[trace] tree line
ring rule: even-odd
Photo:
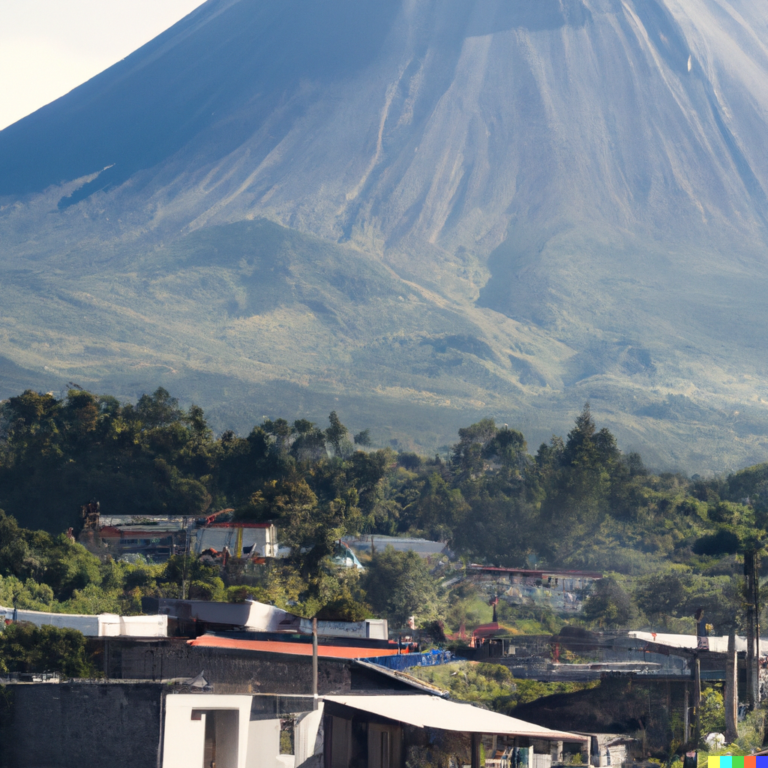
[[[550,567],[596,569],[611,572],[587,607],[586,620],[613,627],[637,620],[679,627],[700,602],[721,624],[739,596],[739,552],[762,545],[768,525],[768,465],[759,465],[728,477],[703,480],[676,473],[650,473],[638,454],[621,452],[611,431],[597,427],[588,406],[577,416],[572,431],[529,452],[523,433],[486,419],[462,429],[448,459],[374,447],[368,431],[352,436],[334,411],[325,427],[306,420],[266,420],[242,437],[230,431],[214,436],[200,406],[183,407],[163,388],[130,404],[73,387],[64,398],[27,391],[0,405],[0,526],[0,599],[38,607],[134,611],[143,594],[173,594],[183,568],[192,568],[195,595],[217,599],[243,599],[244,589],[225,584],[217,570],[173,560],[165,565],[101,562],[61,534],[77,524],[80,505],[98,499],[104,514],[200,516],[215,509],[231,507],[237,520],[277,523],[281,544],[291,548],[291,556],[268,572],[251,594],[305,612],[360,616],[371,611],[401,618],[417,604],[430,619],[447,616],[460,600],[441,591],[439,573],[414,557],[379,552],[362,579],[335,571],[329,564],[337,539],[346,534],[411,535],[443,540],[465,561],[523,567],[532,556]]]

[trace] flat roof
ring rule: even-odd
[[[489,566],[478,564],[470,564],[469,568],[473,570],[477,570],[506,573],[511,573],[536,577],[540,577],[547,575],[570,578],[591,578],[598,579],[603,578],[603,574],[599,572],[594,572],[571,570],[541,569],[529,569]]]
[[[110,525],[98,529],[98,535],[102,538],[123,538],[130,537],[153,538],[166,538],[175,534],[185,530],[177,526],[169,525],[170,526],[162,525],[150,528],[145,527],[128,525],[124,526],[114,526]]]
[[[258,523],[236,522],[227,522],[215,523],[215,522],[203,527],[208,529],[213,528],[245,528],[243,529],[251,528],[266,529],[274,527],[274,523]]]
[[[705,638],[699,638],[695,635],[691,635],[664,633],[658,633],[643,631],[629,631],[628,635],[636,639],[650,643],[671,647],[690,650],[706,650],[717,653],[728,653],[728,636],[709,636]],[[741,636],[735,636],[735,648],[737,652],[746,652],[748,646],[747,639]],[[758,646],[760,650],[760,656],[768,654],[768,638],[763,637],[758,639]]]
[[[419,538],[411,538],[377,535],[368,535],[360,537],[350,536],[342,537],[342,541],[351,548],[367,552],[371,550],[372,545],[382,550],[391,545],[396,551],[412,551],[424,556],[444,554],[448,548],[447,543]]]
[[[469,733],[521,736],[537,739],[561,741],[586,742],[589,737],[551,729],[467,704],[447,700],[438,696],[424,695],[393,696],[389,695],[368,695],[358,696],[333,695],[321,697],[326,701],[417,727]]]
[[[264,640],[249,640],[223,637],[214,635],[204,635],[188,642],[190,646],[252,651],[311,657],[313,653],[312,643],[304,643]],[[397,649],[373,648],[367,647],[318,645],[318,658],[331,658],[354,659],[397,655]]]

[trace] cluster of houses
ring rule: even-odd
[[[425,652],[391,635],[385,620],[350,622],[313,621],[252,600],[237,604],[175,599],[145,599],[143,616],[73,616],[3,608],[6,622],[19,621],[76,628],[87,637],[90,651],[103,667],[100,679],[63,681],[56,675],[21,675],[2,680],[4,697],[0,703],[0,730],[3,761],[10,767],[65,768],[80,766],[179,768],[448,768],[542,768],[579,765],[616,766],[632,763],[638,744],[625,735],[578,726],[552,709],[528,722],[450,699],[446,692],[411,675],[415,666],[453,664],[457,659],[451,652]],[[657,685],[662,707],[682,709],[687,740],[692,734],[688,714],[702,680],[725,680],[728,638],[702,638],[636,632],[595,634],[576,630],[547,638],[500,638],[504,652],[497,660],[513,669],[515,675],[547,679],[596,679],[624,674]],[[589,664],[559,664],[555,648],[594,656]],[[745,641],[739,639],[733,653],[743,655]],[[521,660],[530,659],[528,673],[522,675]],[[547,657],[547,669],[535,661]]]
[[[420,653],[410,645],[390,639],[386,621],[336,622],[310,621],[256,601],[232,604],[187,600],[160,599],[146,603],[155,613],[137,617],[69,616],[6,609],[6,619],[74,627],[83,632],[102,659],[104,678],[63,682],[51,677],[4,681],[12,701],[11,714],[5,717],[3,753],[8,766],[156,766],[163,768],[398,768],[417,765],[470,766],[549,768],[555,760],[589,760],[591,737],[523,721],[448,699],[445,692],[406,673],[409,667],[452,662],[451,653]],[[46,739],[40,739],[39,723],[46,723]]]
[[[203,518],[135,516],[106,516],[101,514],[98,503],[84,506],[82,512],[82,528],[76,540],[99,557],[111,556],[117,559],[130,559],[140,557],[151,562],[165,562],[171,555],[196,554],[212,562],[225,566],[229,557],[250,561],[260,561],[281,556],[275,524],[271,523],[251,523],[231,520],[232,509],[224,509]]]
[[[496,597],[514,605],[532,605],[548,608],[561,614],[578,613],[591,593],[595,583],[603,577],[602,573],[571,570],[545,569],[544,568],[532,569],[471,565],[468,569],[467,578],[474,583],[490,598]]]
[[[56,674],[16,675],[1,681],[6,695],[0,698],[0,750],[8,768],[142,767],[163,768],[478,768],[547,768],[572,765],[617,766],[632,763],[635,743],[624,735],[575,727],[552,710],[530,722],[452,700],[446,692],[411,675],[415,666],[452,664],[457,658],[449,651],[421,652],[412,639],[391,634],[385,620],[312,621],[255,601],[220,603],[201,600],[146,598],[142,616],[75,616],[5,608],[5,621],[75,628],[86,637],[90,654],[102,665],[99,679],[62,681]],[[670,711],[680,702],[687,742],[692,727],[688,715],[704,680],[725,680],[727,639],[632,633],[598,635],[572,628],[556,637],[513,637],[495,621],[471,632],[463,658],[491,659],[510,668],[516,678],[547,680],[590,680],[619,675],[659,682]],[[281,555],[274,525],[234,523],[223,510],[200,520],[103,518],[97,505],[87,506],[79,540],[97,554],[162,560],[176,553],[194,553],[213,562],[261,562]],[[473,581],[495,606],[500,600],[549,606],[561,612],[578,611],[601,573],[471,567],[460,577]],[[368,554],[393,545],[388,536],[340,540],[337,561],[342,567],[362,567],[356,553]],[[402,539],[394,543],[443,564],[450,554],[441,543]],[[592,658],[588,663],[560,664],[561,650]]]
[[[289,554],[289,550],[279,545],[277,527],[271,522],[255,523],[232,520],[233,509],[223,509],[201,518],[175,517],[134,517],[101,515],[98,503],[83,506],[83,524],[77,540],[95,554],[130,560],[139,557],[152,562],[163,562],[174,554],[197,554],[207,563],[226,567],[230,561],[241,565],[258,564]],[[602,574],[595,572],[511,568],[471,565],[461,577],[473,582],[490,599],[501,599],[513,605],[533,605],[549,608],[560,613],[578,613]],[[359,556],[367,556],[390,547],[400,551],[411,551],[430,561],[453,556],[445,542],[377,535],[343,537],[338,543],[334,561],[337,566],[363,570]]]

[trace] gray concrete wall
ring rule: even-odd
[[[11,711],[5,729],[2,748],[8,768],[135,768],[156,768],[160,738],[162,685],[152,683],[130,684],[71,684],[17,684],[8,686],[12,699]]]
[[[153,679],[192,678],[203,672],[206,679],[218,694],[259,693],[309,694],[312,690],[312,661],[310,657],[289,656],[278,654],[262,654],[250,651],[196,647],[175,643],[163,644],[142,644],[126,645],[121,649],[119,677],[123,679]],[[352,685],[349,661],[320,659],[318,680],[319,694],[343,693],[350,691]]]

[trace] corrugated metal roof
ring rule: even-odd
[[[440,688],[437,686],[417,678],[403,671],[390,669],[379,664],[361,659],[356,659],[354,663],[360,667],[371,670],[377,673],[398,681],[405,683],[428,694],[444,697],[448,696],[449,692]]]
[[[698,637],[694,635],[659,633],[640,631],[629,631],[629,636],[647,642],[670,647],[693,650],[701,650]],[[706,650],[717,653],[726,653],[728,649],[728,636],[711,636],[706,638]],[[747,652],[747,641],[746,637],[736,636],[736,652]],[[768,640],[760,637],[759,644],[761,656],[768,654]]]
[[[184,533],[184,530],[177,526],[155,526],[151,527],[127,526],[104,526],[99,529],[97,534],[100,538],[105,539],[115,538],[126,539],[140,538],[143,539],[165,539],[173,537],[176,534]]]
[[[408,538],[389,536],[375,535],[359,537],[348,536],[342,537],[343,542],[355,550],[366,552],[371,552],[372,543],[377,551],[383,551],[387,546],[391,546],[397,551],[412,551],[422,556],[438,555],[443,553],[448,549],[445,542],[434,541],[418,538]]]
[[[425,695],[391,696],[384,695],[346,696],[323,696],[325,700],[399,722],[423,728],[432,728],[460,732],[517,736],[562,741],[585,742],[587,737],[563,731],[557,731],[464,703],[449,701],[437,696]]]
[[[312,644],[263,640],[247,640],[210,635],[204,635],[194,640],[188,641],[189,645],[199,647],[210,647],[302,656],[312,656]],[[319,645],[317,655],[321,658],[344,658],[348,659],[371,658],[398,654],[396,649],[368,648]]]

